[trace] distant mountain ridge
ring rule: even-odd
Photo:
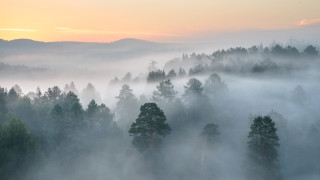
[[[7,44],[16,44],[14,45],[21,44],[55,44],[59,43],[66,44],[140,44],[138,45],[145,44],[178,44],[176,43],[163,43],[152,41],[145,40],[141,39],[131,38],[123,38],[125,39],[120,39],[116,41],[106,42],[91,42],[73,41],[54,41],[48,42],[40,41],[29,39],[22,39],[6,40],[0,39],[0,45]]]
[[[162,43],[143,40],[139,39],[128,38],[126,39],[121,39],[117,41],[105,43],[95,42],[76,42],[70,41],[48,42],[36,41],[28,39],[20,39],[8,41],[0,40],[0,62],[11,64],[33,65],[37,67],[44,67],[60,65],[66,66],[77,65],[85,66],[84,64],[92,65],[93,64],[99,64],[99,62],[127,60],[153,56],[153,57],[158,58],[156,56],[171,53],[176,53],[181,54],[189,48],[185,44],[171,43]]]
[[[0,56],[11,54],[12,53],[17,54],[24,53],[22,54],[36,53],[44,51],[47,53],[60,51],[65,52],[75,52],[80,51],[81,54],[84,51],[104,52],[111,51],[116,49],[122,51],[130,50],[128,51],[139,50],[145,50],[145,52],[149,51],[156,52],[164,50],[165,51],[169,51],[173,48],[180,48],[184,45],[173,43],[162,43],[130,38],[122,39],[112,42],[101,43],[99,42],[87,42],[65,41],[49,42],[37,41],[29,39],[19,39],[8,41],[4,40],[0,40]]]

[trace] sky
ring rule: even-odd
[[[269,0],[265,1],[259,0],[167,0],[119,0],[115,1],[103,0],[1,0],[0,13],[0,39],[8,40],[19,39],[30,39],[49,42],[54,41],[110,42],[125,38],[136,38],[160,42],[183,41],[184,37],[188,37],[225,32],[249,31],[254,30],[274,30],[298,28],[312,24],[320,24],[320,0]]]

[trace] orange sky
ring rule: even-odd
[[[7,40],[22,38],[44,41],[73,41],[106,42],[114,41],[123,38],[138,38],[157,41],[170,41],[170,37],[174,38],[182,36],[191,36],[199,34],[203,32],[215,32],[232,31],[256,29],[273,29],[292,28],[307,24],[320,22],[320,0],[268,0],[264,1],[258,0],[181,0],[119,0],[115,1],[103,0],[1,0],[0,13],[0,38]]]

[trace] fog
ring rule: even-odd
[[[219,48],[200,51],[201,47],[193,47],[189,44],[160,44],[135,40],[126,40],[108,44],[67,42],[45,43],[24,40],[12,42],[1,42],[0,69],[0,86],[8,97],[0,107],[1,129],[14,117],[21,119],[37,144],[32,152],[23,157],[29,161],[20,161],[16,164],[0,160],[0,164],[4,170],[0,171],[6,179],[53,179],[98,179],[208,179],[231,180],[252,179],[248,174],[252,169],[248,151],[248,137],[253,119],[258,116],[270,116],[275,124],[280,146],[276,147],[278,164],[277,169],[281,174],[281,179],[295,180],[302,179],[315,180],[320,178],[319,154],[320,122],[320,80],[320,61],[319,48],[314,44],[307,50],[308,45],[295,46],[291,44],[274,43],[254,46]],[[171,133],[161,139],[159,145],[143,152],[136,148],[128,131],[140,113],[140,107],[148,102],[155,102],[164,113],[166,120],[171,129]],[[159,90],[160,82],[170,79],[174,89],[173,96],[167,99],[162,96],[156,97],[154,91]],[[202,134],[206,125],[212,123],[218,126],[218,132],[213,143],[206,142]],[[79,114],[74,115],[74,104],[67,101],[77,102],[69,90],[78,97],[80,103]],[[14,85],[18,100],[12,100],[10,90]],[[61,91],[57,94],[51,93],[48,88],[54,92],[57,85]],[[199,87],[193,89],[192,82],[196,85],[200,81]],[[15,157],[25,155],[19,151]],[[159,73],[151,77],[150,72]],[[10,154],[9,160],[16,159]],[[260,179],[269,179],[261,175]],[[15,84],[21,88],[21,93]],[[37,93],[37,87],[42,91]],[[161,74],[164,69],[165,77]],[[94,108],[99,109],[92,113]],[[168,73],[173,69],[174,73]],[[129,85],[127,89],[124,84]]]

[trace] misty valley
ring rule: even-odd
[[[320,110],[320,46],[307,44],[284,45],[277,42],[267,46],[262,44],[249,47],[232,47],[225,49],[213,48],[202,53],[203,47],[182,44],[156,43],[134,39],[124,39],[113,43],[41,42],[28,40],[0,41],[0,179],[7,180],[88,180],[125,180],[129,179],[144,180],[298,180],[320,180]],[[195,54],[194,49],[200,52]]]

